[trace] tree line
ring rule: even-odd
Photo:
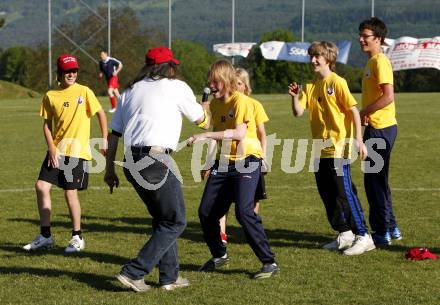
[[[304,83],[314,78],[313,73],[308,64],[280,61],[265,60],[262,56],[258,45],[263,42],[272,40],[287,41],[296,41],[294,34],[290,31],[280,29],[263,34],[259,42],[251,51],[247,58],[235,58],[235,64],[249,70],[254,93],[284,93],[290,81]],[[143,66],[145,53],[147,49],[163,44],[166,39],[164,33],[157,28],[150,28],[142,29],[139,21],[134,11],[129,8],[112,11],[115,22],[112,26],[112,55],[123,62],[124,68],[120,75],[120,81],[123,88],[137,73],[139,69]],[[44,44],[34,48],[20,46],[12,47],[5,50],[0,49],[0,79],[18,84],[42,93],[48,89],[48,48]],[[181,78],[186,82],[199,94],[206,82],[206,76],[208,68],[219,56],[211,53],[201,44],[183,40],[174,40],[172,49],[176,56],[182,63],[180,68]],[[106,49],[107,44],[105,31],[101,31],[100,35],[94,35],[99,29],[96,20],[96,15],[91,14],[85,16],[76,22],[72,22],[61,25],[60,29],[75,41],[80,42],[86,42],[81,47],[98,60],[100,51]],[[440,91],[440,71],[433,69],[415,69],[395,72],[395,92],[419,92]],[[98,95],[106,95],[106,86],[104,80],[98,78],[98,65],[82,52],[77,51],[73,54],[78,56],[80,64],[79,82],[90,86]],[[362,68],[338,64],[336,72],[346,79],[352,92],[361,92]],[[73,45],[59,32],[54,33],[52,52],[53,56],[53,67],[56,67],[56,58],[59,54],[72,53]],[[106,8],[100,8],[101,13],[105,14]]]

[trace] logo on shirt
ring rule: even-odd
[[[82,104],[84,102],[84,98],[81,96],[79,96],[76,101],[77,101],[78,104]]]
[[[226,122],[226,116],[221,116],[221,121],[222,123]]]
[[[371,73],[370,69],[367,69],[365,72],[365,77],[370,77],[371,75]]]
[[[69,107],[69,102],[67,101],[63,103],[63,107]]]
[[[330,87],[328,87],[327,89],[327,93],[330,97],[331,96],[334,94],[334,88]]]
[[[230,119],[234,118],[234,109],[231,109],[228,113],[227,117],[228,115],[228,119],[229,117]]]

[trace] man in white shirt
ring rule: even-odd
[[[138,292],[146,291],[152,287],[144,283],[144,276],[150,273],[156,265],[159,269],[159,281],[162,288],[168,290],[189,286],[189,281],[178,275],[179,267],[177,253],[177,239],[183,231],[186,225],[184,200],[180,182],[176,176],[175,164],[170,155],[177,147],[181,131],[183,115],[203,129],[209,128],[209,119],[203,106],[198,103],[190,87],[184,82],[176,79],[176,72],[179,61],[175,59],[173,53],[167,47],[151,48],[146,55],[146,63],[138,75],[130,84],[128,89],[122,94],[119,105],[110,125],[112,131],[108,139],[109,143],[105,179],[111,190],[119,185],[119,179],[114,170],[114,163],[119,136],[124,136],[125,155],[124,170],[125,175],[147,207],[152,217],[152,236],[139,252],[137,257],[125,264],[117,278],[122,284]]]

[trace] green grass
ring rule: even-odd
[[[387,304],[440,304],[440,270],[438,261],[413,262],[405,260],[404,253],[408,247],[425,246],[440,254],[439,221],[440,183],[438,179],[440,142],[438,138],[440,129],[438,122],[440,94],[397,94],[399,132],[392,158],[390,183],[392,187],[395,211],[405,239],[386,249],[380,249],[358,257],[348,257],[321,249],[321,244],[335,237],[326,219],[324,209],[315,187],[313,174],[306,169],[296,174],[287,174],[280,169],[281,146],[276,146],[272,171],[267,177],[268,199],[262,202],[262,215],[267,234],[282,271],[276,278],[255,282],[249,278],[250,273],[260,268],[260,263],[244,240],[244,236],[232,213],[228,230],[230,240],[228,251],[231,257],[230,265],[218,272],[203,275],[195,270],[210,257],[208,249],[202,240],[197,211],[204,183],[195,183],[190,168],[191,149],[185,148],[174,155],[184,179],[184,190],[187,209],[188,227],[179,241],[181,273],[192,281],[189,288],[167,293],[156,288],[145,294],[136,294],[122,288],[114,279],[122,264],[136,255],[150,233],[151,220],[143,204],[121,174],[121,187],[111,196],[105,188],[102,174],[93,174],[90,178],[90,189],[80,194],[83,214],[83,230],[87,245],[85,251],[76,256],[64,256],[63,250],[70,236],[71,225],[62,191],[54,189],[52,193],[53,209],[53,231],[58,247],[48,252],[24,253],[20,247],[30,241],[39,230],[38,216],[33,188],[45,151],[41,120],[38,116],[40,99],[0,100],[2,135],[0,153],[2,164],[0,175],[0,304],[200,304],[363,304],[368,305]],[[295,120],[290,113],[290,102],[286,95],[259,95],[271,119],[267,126],[268,134],[276,133],[278,139],[295,139],[293,148],[296,155],[296,140],[310,136],[307,116]],[[352,167],[353,179],[359,190],[361,202],[369,215],[358,160]],[[186,121],[181,140],[198,131]],[[148,283],[157,283],[158,275],[156,270],[145,278]],[[97,137],[99,129],[93,120],[93,134]],[[108,99],[102,98],[103,105],[108,106]]]
[[[37,92],[32,90],[13,83],[1,80],[0,81],[0,100],[11,99],[33,98],[41,96],[41,94]]]

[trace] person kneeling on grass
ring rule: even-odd
[[[48,91],[43,99],[40,110],[40,114],[44,119],[43,131],[48,147],[46,157],[42,164],[38,180],[35,186],[40,217],[41,231],[33,241],[22,248],[27,251],[53,247],[54,243],[50,228],[51,206],[50,190],[54,184],[63,189],[70,213],[73,228],[71,240],[65,249],[66,253],[78,252],[84,249],[85,242],[81,235],[81,209],[77,191],[86,189],[88,184],[87,161],[92,159],[89,145],[90,131],[90,119],[95,113],[98,118],[104,144],[106,146],[107,133],[107,120],[104,112],[94,93],[87,87],[76,83],[79,66],[76,57],[69,55],[61,55],[57,61],[57,78],[61,88]],[[100,151],[105,155],[106,147]]]
[[[299,87],[296,82],[289,84],[288,91],[292,98],[292,110],[295,117],[303,115],[305,109],[308,108],[313,139],[322,143],[325,148],[319,149],[319,156],[315,160],[315,177],[319,193],[324,203],[329,221],[333,229],[339,232],[336,240],[323,246],[327,249],[344,250],[344,255],[358,255],[376,248],[366,226],[363,211],[357,196],[357,191],[351,179],[350,170],[350,163],[351,145],[346,147],[347,139],[349,144],[353,137],[353,122],[355,127],[355,142],[359,150],[360,159],[365,160],[368,152],[362,140],[360,116],[356,106],[357,102],[351,94],[345,80],[334,72],[337,54],[337,48],[332,42],[313,42],[308,51],[312,68],[319,78],[311,83],[306,85],[299,98]]]

